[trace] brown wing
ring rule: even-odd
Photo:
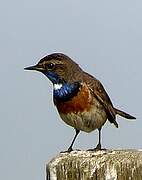
[[[89,74],[85,72],[84,73],[84,80],[88,85],[90,88],[90,89],[94,95],[98,100],[104,107],[106,111],[108,118],[108,120],[112,123],[114,123],[117,128],[118,126],[118,125],[115,119],[116,119],[116,113],[114,107],[113,109],[113,105],[110,99],[103,86],[100,82],[100,81],[95,78]]]

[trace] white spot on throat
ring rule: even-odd
[[[63,85],[61,84],[54,84],[53,86],[54,90],[58,90],[62,88]]]

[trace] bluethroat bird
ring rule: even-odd
[[[136,118],[114,107],[108,95],[100,81],[91,75],[81,69],[82,68],[69,57],[61,53],[53,53],[41,59],[36,65],[24,68],[27,70],[35,70],[41,72],[52,82],[53,86],[53,100],[56,107],[62,120],[67,124],[71,126],[75,129],[76,133],[67,151],[69,152],[73,150],[72,147],[80,131],[83,131],[88,133],[98,128],[99,136],[99,140],[97,146],[93,150],[101,150],[101,130],[103,126],[107,120],[112,123],[118,128],[118,124],[116,120],[116,115],[119,115],[125,118],[130,119],[136,119]]]

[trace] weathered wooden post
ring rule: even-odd
[[[142,180],[142,150],[104,150],[100,151],[93,152],[89,151],[74,151],[70,153],[61,153],[56,157],[51,160],[46,166],[46,180]]]

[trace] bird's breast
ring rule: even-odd
[[[55,104],[60,114],[61,113],[65,114],[72,113],[76,113],[86,111],[88,111],[91,107],[93,99],[91,95],[90,91],[88,87],[84,82],[80,90],[77,94],[78,95],[76,95],[69,100],[64,102],[60,101],[56,101]]]
[[[91,93],[88,86],[84,83],[81,88],[77,95],[72,98],[68,101],[64,102],[58,101],[57,100],[55,104],[63,121],[69,125],[75,128],[86,132],[90,132],[101,127],[105,122],[107,118],[107,116],[103,106],[100,103]]]

